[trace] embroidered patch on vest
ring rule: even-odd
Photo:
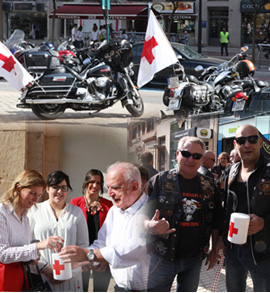
[[[155,243],[155,250],[161,255],[165,255],[167,251],[167,248],[163,242],[159,241]]]
[[[166,192],[172,192],[174,190],[175,184],[171,181],[167,181],[163,183],[162,186],[162,190]]]
[[[262,180],[261,184],[260,182],[258,186],[259,190],[261,190],[264,194],[265,195],[270,195],[270,181],[264,181]]]
[[[159,195],[159,201],[160,203],[164,203],[166,199],[166,197],[161,195],[160,197]]]

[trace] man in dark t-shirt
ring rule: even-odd
[[[204,143],[200,138],[186,136],[179,141],[177,154],[178,169],[174,169],[159,173],[149,180],[149,193],[150,197],[149,208],[150,219],[146,225],[153,236],[152,250],[148,283],[148,291],[157,292],[165,292],[170,291],[172,283],[177,274],[177,291],[187,292],[196,291],[199,283],[199,279],[202,262],[208,249],[209,245],[210,236],[212,236],[212,250],[207,257],[206,264],[209,269],[215,266],[218,256],[214,246],[221,234],[223,223],[218,189],[214,183],[214,179],[205,176],[197,172],[201,164],[201,159],[204,153],[205,147]]]

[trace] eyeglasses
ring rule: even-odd
[[[68,186],[63,186],[65,185],[61,186],[51,186],[55,191],[59,191],[60,190],[64,192],[68,191],[69,187],[68,189]]]
[[[236,137],[235,140],[238,145],[242,145],[245,144],[245,143],[247,139],[250,144],[256,144],[258,142],[259,136],[257,135],[251,135],[253,136],[243,137]]]
[[[186,158],[190,158],[192,156],[193,159],[196,160],[200,160],[202,158],[203,154],[197,153],[193,153],[192,155],[189,151],[179,150],[182,156]]]

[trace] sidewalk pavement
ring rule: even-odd
[[[211,291],[212,284],[214,279],[217,280],[217,277],[216,273],[218,269],[218,265],[212,269],[208,271],[207,272],[207,268],[204,263],[206,263],[204,261],[201,270],[199,286],[197,292],[226,292],[225,275],[225,269],[223,266],[221,269],[217,285],[215,289],[215,291]],[[249,275],[248,276],[246,284],[246,292],[253,292],[253,284],[251,279]],[[113,292],[114,290],[115,281],[112,278],[109,285],[108,290],[108,292]],[[171,291],[172,292],[176,292],[176,279],[175,279],[172,286]],[[90,280],[89,292],[92,292],[92,288],[93,284],[92,281],[92,277]]]
[[[220,46],[203,46],[201,49],[202,53],[201,54],[206,56],[219,58],[221,59],[228,60],[232,58],[232,57],[240,52],[241,47],[230,47],[230,45],[228,49],[229,55],[227,56],[221,56],[221,51]],[[269,71],[270,65],[270,59],[265,58],[265,52],[261,52],[261,60],[260,57],[260,53],[258,48],[256,44],[255,51],[255,63],[256,71]],[[249,56],[248,59],[251,60],[252,56],[252,45],[248,45],[249,48],[247,52],[248,56]],[[190,46],[193,50],[198,51],[198,47],[196,46]]]

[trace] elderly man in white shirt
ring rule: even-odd
[[[141,179],[139,171],[134,165],[129,163],[117,162],[108,168],[106,182],[108,190],[108,195],[112,198],[114,205],[109,211],[103,225],[98,234],[98,239],[87,249],[77,246],[67,246],[61,251],[60,256],[67,262],[89,262],[98,270],[105,267],[103,265],[109,263],[112,275],[117,285],[114,291],[146,291],[150,258],[147,250],[145,233],[143,224],[144,220],[141,216],[142,207],[147,203],[148,197],[141,189]]]

